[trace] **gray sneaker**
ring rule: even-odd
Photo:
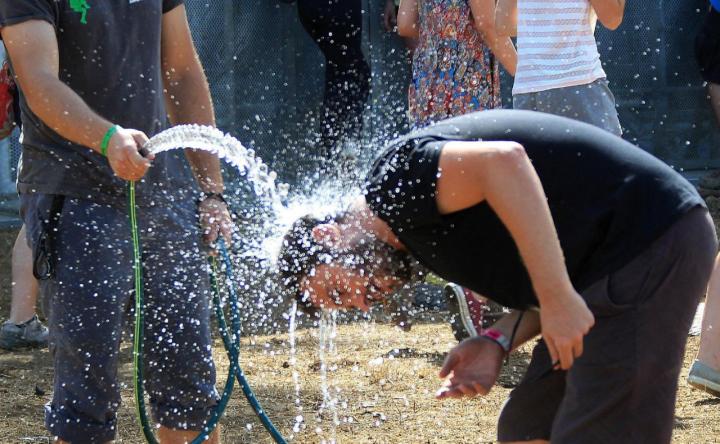
[[[49,333],[48,328],[43,325],[35,314],[35,316],[21,325],[17,325],[9,321],[4,322],[0,331],[0,348],[7,350],[15,350],[20,348],[33,347],[46,347],[48,344],[48,339]]]
[[[696,360],[692,366],[687,379],[689,384],[695,388],[720,398],[720,373],[712,368]]]

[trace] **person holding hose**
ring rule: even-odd
[[[201,239],[211,243],[220,233],[229,240],[232,223],[222,195],[224,187],[218,157],[204,152],[167,153],[145,157],[139,151],[149,137],[175,123],[214,124],[213,108],[206,79],[193,45],[182,0],[145,0],[129,2],[51,2],[43,0],[8,0],[0,3],[0,29],[20,90],[23,127],[23,159],[18,178],[22,214],[33,253],[34,272],[40,283],[41,300],[48,320],[55,375],[53,395],[45,410],[45,424],[58,443],[103,443],[113,441],[117,430],[116,414],[120,401],[120,386],[117,380],[118,355],[125,308],[133,294],[132,246],[127,211],[126,181],[135,181],[143,255],[146,304],[146,386],[161,443],[183,443],[196,437],[218,400],[209,334],[209,286]],[[208,442],[219,443],[219,433],[214,433]]]

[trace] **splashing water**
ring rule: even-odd
[[[336,444],[336,427],[340,424],[337,407],[339,399],[337,387],[331,385],[328,375],[328,371],[332,371],[333,367],[328,365],[329,362],[333,362],[337,355],[337,351],[335,341],[337,334],[337,310],[324,310],[320,318],[319,337],[319,348],[321,388],[323,397],[322,403],[318,412],[318,422],[321,422],[323,416],[327,411],[327,415],[331,417],[331,421],[329,433],[330,439],[322,439],[321,444]],[[319,425],[316,430],[320,435],[323,431],[322,428]]]
[[[245,293],[240,302],[243,324],[248,322],[254,328],[265,325],[272,316],[273,308],[280,308],[288,321],[290,362],[295,393],[296,414],[293,423],[293,435],[298,434],[307,427],[301,400],[300,374],[297,368],[297,306],[295,302],[289,315],[280,298],[267,273],[273,270],[284,233],[297,218],[321,209],[325,212],[337,211],[347,206],[352,196],[358,195],[361,176],[345,177],[341,181],[329,179],[309,187],[303,187],[298,194],[290,195],[289,185],[276,183],[277,174],[268,168],[252,149],[248,149],[232,136],[213,127],[197,125],[179,125],[166,130],[152,137],[143,148],[154,154],[184,148],[202,150],[215,154],[237,170],[244,180],[240,181],[227,180],[228,186],[249,186],[251,198],[241,195],[242,190],[225,190],[232,206],[239,200],[240,212],[235,214],[237,233],[234,237],[232,250],[238,288]],[[338,411],[340,389],[331,383],[332,363],[337,356],[336,344],[338,312],[323,312],[319,324],[319,350],[322,403],[317,414],[318,426],[315,431],[322,436],[321,443],[336,443],[336,428],[340,423]],[[369,158],[371,149],[357,145],[352,148]],[[329,424],[324,427],[322,418],[327,418]]]
[[[301,388],[299,373],[296,366],[297,362],[296,345],[296,333],[297,325],[296,321],[297,307],[297,301],[293,301],[290,314],[289,325],[289,337],[290,355],[289,362],[292,368],[292,376],[295,392],[295,405],[297,410],[297,414],[295,418],[295,422],[293,426],[293,433],[299,433],[305,426],[300,394]],[[291,435],[291,440],[295,435]]]

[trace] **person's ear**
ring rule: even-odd
[[[339,246],[341,239],[341,234],[338,225],[333,223],[326,224],[322,224],[315,226],[312,230],[312,236],[315,241],[321,245],[328,248],[336,248]]]

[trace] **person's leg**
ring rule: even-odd
[[[639,442],[666,443],[671,438],[677,381],[682,362],[686,337],[697,302],[709,277],[717,247],[713,224],[705,210],[696,209],[679,221],[647,249],[623,268],[601,279],[582,291],[583,298],[595,316],[596,323],[584,339],[584,351],[568,372],[553,370],[547,347],[542,340],[536,347],[528,370],[521,383],[512,391],[501,413],[498,425],[499,442],[521,442],[533,440],[550,440],[554,443],[635,443]]]
[[[151,208],[142,208],[140,223],[142,234],[145,297],[143,306],[145,310],[145,386],[151,401],[153,417],[160,425],[161,433],[169,440],[197,436],[216,407],[219,396],[215,387],[215,369],[212,356],[210,328],[210,312],[211,298],[208,274],[207,253],[201,246],[194,200],[188,204],[178,203],[172,207],[159,205]],[[215,432],[213,439],[218,439],[219,433]]]
[[[531,440],[529,441],[501,441],[500,444],[547,444],[551,442],[547,440]]]
[[[706,303],[703,316],[699,349],[696,359],[689,372],[687,380],[691,386],[720,398],[720,256],[718,254],[708,287],[706,295]]]
[[[35,316],[38,287],[37,281],[33,275],[32,253],[26,239],[26,230],[24,224],[15,241],[12,254],[12,275],[13,283],[11,297],[11,308],[9,320],[16,324],[21,324],[29,320]]]
[[[54,367],[53,399],[45,407],[45,424],[51,434],[66,442],[108,442],[113,440],[117,429],[116,414],[121,398],[116,378],[123,310],[132,290],[130,245],[124,233],[129,231],[126,214],[114,208],[76,199],[65,198],[56,231],[42,225],[44,220],[51,220],[52,196],[29,196],[22,199],[28,232],[36,254],[47,253],[46,257],[56,272],[53,277],[40,281],[41,297],[48,318]],[[53,235],[43,242],[42,234],[50,229]]]
[[[693,210],[676,223],[647,249],[621,269],[600,280],[582,293],[597,322],[584,339],[584,351],[567,373],[565,395],[556,416],[551,434],[553,443],[651,442],[661,444],[671,441],[678,377],[682,366],[687,336],[698,301],[705,290],[717,250],[717,240],[712,222],[706,210],[698,208]]]
[[[700,343],[697,358],[702,363],[711,367],[716,371],[720,371],[720,255],[718,255],[715,264],[707,290],[706,302],[702,324],[702,330]]]
[[[8,320],[4,322],[0,331],[0,349],[13,350],[24,347],[45,347],[48,343],[48,329],[39,320],[36,315],[36,307],[38,288],[37,282],[33,275],[32,253],[27,243],[25,226],[23,225],[15,241],[12,254],[12,273],[13,283],[11,293],[11,301],[10,316]]]
[[[502,443],[529,442],[546,442],[550,440],[553,422],[565,392],[566,371],[553,371],[548,349],[544,341],[539,340],[533,350],[529,366],[522,380],[510,393],[508,399],[503,406],[498,420],[497,435],[498,441]]]
[[[359,138],[362,125],[362,114],[369,90],[370,69],[362,54],[361,5],[359,0],[302,0],[297,4],[301,22],[306,30],[315,41],[326,59],[325,86],[323,105],[323,118],[321,124],[321,140],[323,156],[331,158],[336,155],[339,148],[337,144],[342,138]]]
[[[198,436],[198,431],[175,430],[164,427],[159,427],[157,436],[160,444],[185,444],[189,443]],[[220,434],[217,430],[206,440],[202,443],[211,444],[220,444]]]

